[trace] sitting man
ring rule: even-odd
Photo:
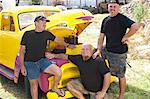
[[[58,43],[62,42],[64,46],[68,46],[69,48],[69,44],[64,42],[61,38],[55,36],[51,33],[49,31],[45,30],[46,26],[46,22],[48,22],[50,21],[45,18],[47,17],[41,16],[37,16],[34,21],[35,23],[35,28],[34,30],[26,31],[23,36],[21,41],[21,45],[19,55],[20,53],[19,61],[20,59],[21,73],[25,76],[27,76],[28,80],[29,80],[31,93],[32,99],[38,99],[38,79],[41,73],[42,72],[55,75],[54,76],[54,82],[52,88],[52,90],[56,92],[59,96],[64,96],[64,91],[59,89],[57,87],[62,75],[60,68],[55,64],[54,64],[46,58],[45,57],[46,46],[48,41],[49,40],[54,41]]]
[[[76,97],[80,99],[85,99],[84,94],[90,94],[90,99],[104,99],[107,90],[110,84],[110,79],[111,77],[109,69],[106,65],[103,60],[98,57],[95,59],[92,58],[93,51],[92,49],[92,45],[88,44],[83,44],[81,52],[81,55],[74,55],[58,54],[46,53],[45,56],[50,59],[53,58],[59,58],[68,59],[73,63],[78,66],[80,73],[80,79],[76,79],[69,82],[67,85],[68,90]]]

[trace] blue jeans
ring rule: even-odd
[[[27,76],[29,80],[34,80],[39,78],[37,77],[39,77],[41,72],[42,72],[53,63],[46,58],[41,58],[41,59],[35,62],[27,62],[29,61],[25,62],[25,66],[27,71]]]

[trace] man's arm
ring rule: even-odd
[[[59,58],[63,59],[68,60],[68,55],[66,54],[55,54],[55,58]]]
[[[55,54],[48,52],[46,52],[45,55],[48,59],[58,58],[68,60],[72,62],[73,63],[78,66],[79,61],[80,63],[81,57],[80,55],[74,55],[60,54]]]
[[[125,43],[128,41],[128,38],[135,34],[139,29],[141,26],[144,27],[144,23],[133,23],[131,26],[131,27],[128,32],[129,33],[126,33],[122,39],[122,42]]]
[[[68,60],[68,55],[64,54],[55,54],[48,52],[46,52],[45,55],[48,59],[57,58],[64,59]]]
[[[61,38],[60,37],[56,37],[54,41],[58,43],[61,43],[62,44],[66,47],[68,47],[72,49],[75,48],[75,45],[67,43]]]
[[[25,46],[23,45],[20,46],[19,56],[19,60],[21,67],[21,71],[22,75],[26,76],[27,74],[26,69],[24,63],[24,58],[25,50]]]
[[[104,75],[103,86],[101,91],[97,92],[97,94],[96,99],[101,99],[105,96],[106,92],[110,85],[111,77],[110,71],[109,73],[107,73]]]
[[[99,54],[100,54],[103,47],[103,46],[105,35],[104,33],[100,33],[98,40],[97,46],[97,50],[93,55],[94,60]]]
[[[105,35],[104,33],[100,33],[100,35],[98,39],[98,43],[97,47],[99,50],[100,52],[102,50],[104,41]]]
[[[69,45],[68,43],[64,42],[65,41],[61,38],[60,37],[56,37],[54,41],[60,43],[61,43],[66,47],[70,46]]]
[[[110,85],[111,76],[110,72],[104,75],[103,87],[101,91],[101,92],[105,92],[105,94]]]

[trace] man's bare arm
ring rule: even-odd
[[[71,44],[65,42],[64,39],[60,38],[61,37],[56,37],[54,41],[60,44],[63,44],[64,46],[72,49],[76,47],[75,45]]]
[[[56,37],[54,41],[58,43],[62,43],[66,48],[67,46],[68,48],[69,44],[65,42],[62,38],[58,37]]]
[[[59,58],[68,60],[68,55],[64,54],[55,54],[54,58],[55,56],[55,58]]]
[[[100,33],[98,40],[97,46],[97,50],[93,55],[94,60],[99,54],[100,56],[101,50],[102,50],[104,41],[105,35],[104,33]]]
[[[104,33],[100,33],[98,40],[97,47],[100,51],[102,50],[104,41],[105,35]]]
[[[96,99],[101,99],[105,96],[106,92],[110,85],[111,76],[110,73],[108,73],[104,75],[104,77],[103,86],[101,91],[97,92]]]
[[[111,78],[111,74],[109,73],[108,73],[104,75],[103,87],[101,91],[104,92],[106,92],[110,85]]]
[[[122,42],[125,43],[128,41],[128,38],[135,34],[139,29],[142,25],[143,28],[145,26],[144,23],[136,23],[132,24],[131,28],[129,30],[124,36],[122,39]]]
[[[19,56],[19,61],[21,66],[24,66],[24,56],[25,50],[25,46],[21,45],[20,47]]]
[[[21,67],[21,71],[22,75],[26,76],[27,73],[26,70],[24,63],[24,60],[25,48],[26,50],[25,46],[21,45],[20,47],[19,56],[19,62]]]
[[[68,60],[68,55],[64,54],[55,54],[48,52],[47,53],[46,51],[45,56],[49,59],[57,58],[64,59]]]

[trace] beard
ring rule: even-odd
[[[91,57],[88,56],[82,56],[84,61],[86,61]]]

